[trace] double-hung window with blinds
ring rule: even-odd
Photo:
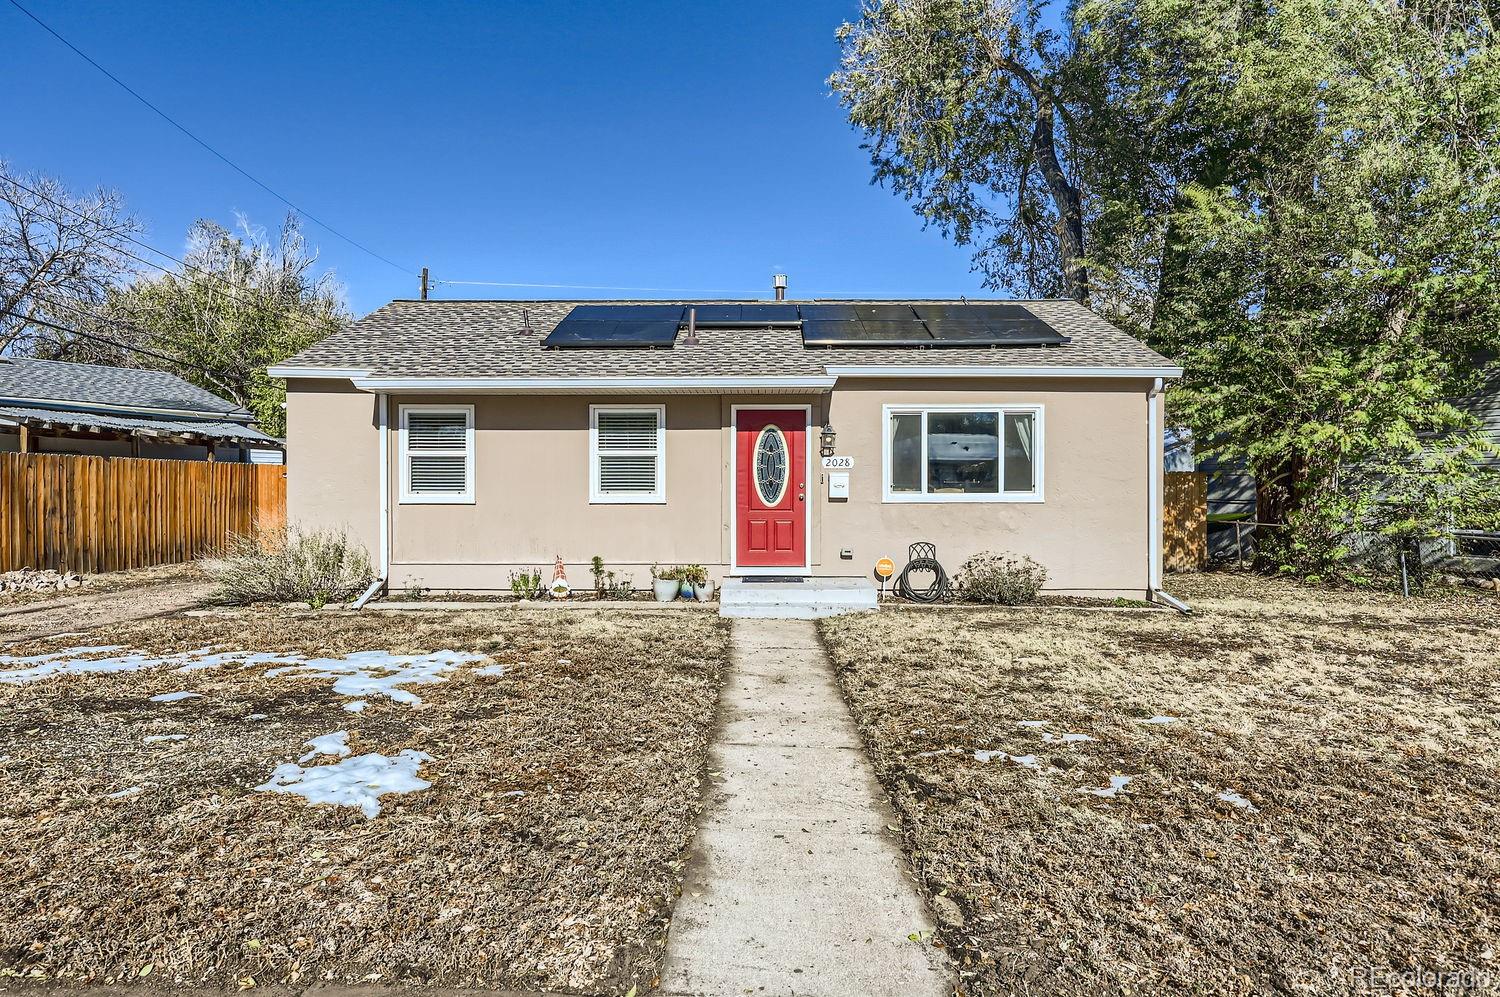
[[[596,503],[665,503],[665,406],[597,406],[590,406],[590,501]]]
[[[472,503],[474,499],[474,407],[469,406],[410,405],[400,408],[401,501],[407,503]]]

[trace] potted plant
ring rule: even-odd
[[[689,566],[685,569],[692,584],[693,596],[699,603],[706,603],[712,599],[714,591],[714,585],[710,579],[706,570],[702,565],[695,564]]]
[[[683,582],[681,593],[683,598],[695,598],[701,602],[707,601],[711,596],[713,588],[706,569],[700,564],[691,564],[678,569]]]
[[[664,603],[674,601],[677,597],[681,586],[680,569],[674,568],[662,569],[653,564],[651,571],[655,601]]]

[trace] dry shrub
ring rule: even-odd
[[[1009,605],[1027,604],[1035,601],[1047,578],[1047,569],[1029,557],[984,551],[976,554],[963,562],[956,580],[959,597],[965,601]]]
[[[282,602],[306,602],[318,607],[330,602],[348,600],[360,594],[374,578],[367,549],[340,530],[305,530],[295,527],[253,537],[234,537],[220,556],[206,563],[208,574],[219,583],[222,598],[231,603]]]

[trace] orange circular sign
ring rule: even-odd
[[[875,569],[875,573],[883,578],[890,578],[894,573],[895,566],[893,561],[888,557],[883,557],[876,562]]]

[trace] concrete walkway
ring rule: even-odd
[[[810,621],[736,620],[719,735],[710,753],[711,791],[695,840],[695,850],[670,932],[660,990],[671,995],[808,995],[812,997],[940,997],[954,992],[950,972],[939,950],[907,938],[934,925],[906,871],[897,842],[885,826],[893,821]]]

